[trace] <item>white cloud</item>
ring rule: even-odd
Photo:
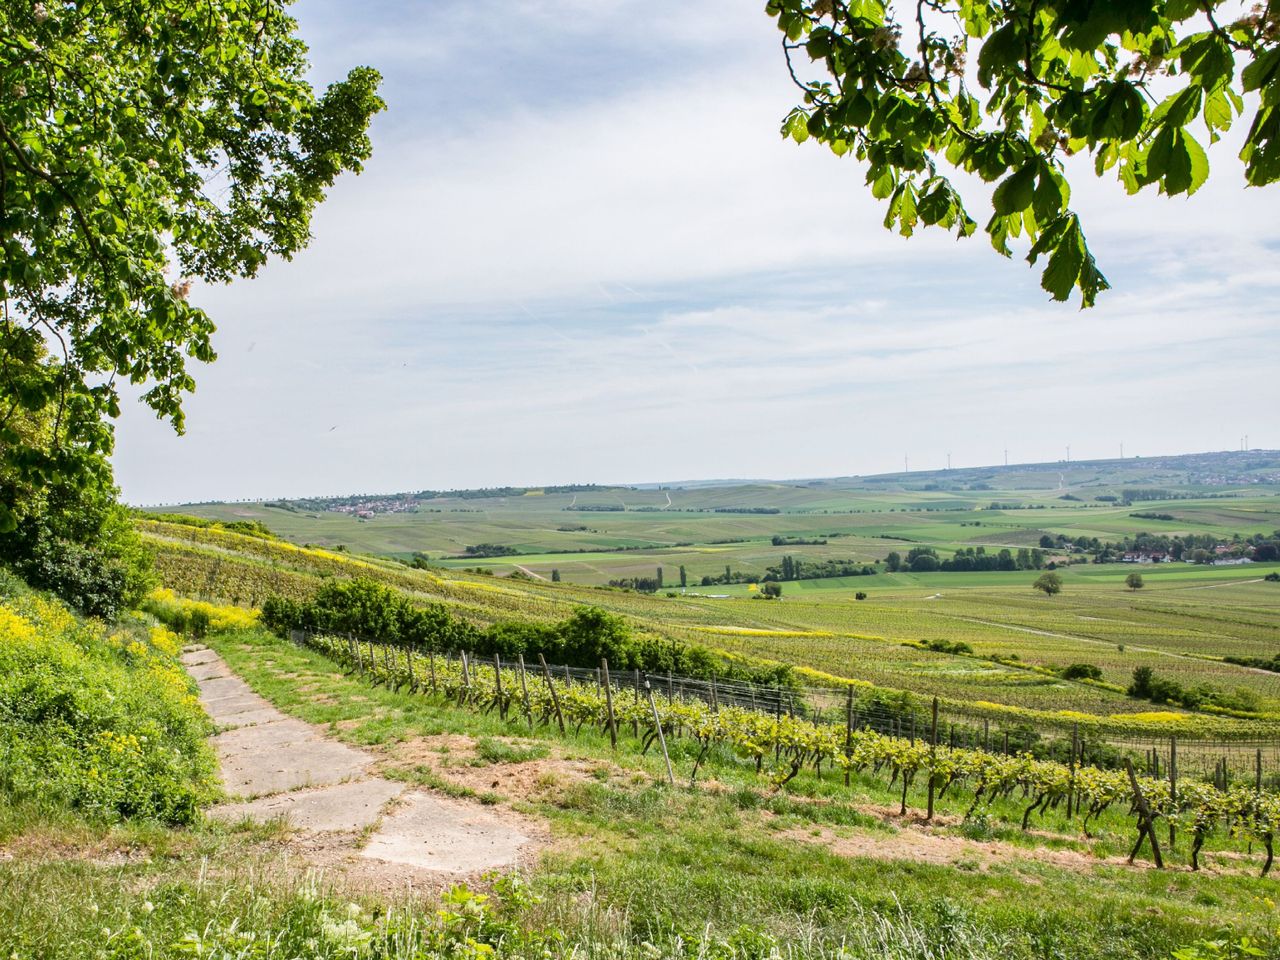
[[[771,24],[758,9],[720,0],[655,13],[640,4],[390,5],[359,21],[344,3],[304,0],[298,9],[322,69],[366,59],[385,68],[392,110],[375,127],[375,155],[362,178],[343,178],[315,220],[316,242],[292,263],[271,265],[257,281],[197,293],[219,322],[220,362],[196,373],[201,388],[188,404],[190,436],[175,441],[137,409],[126,415],[116,463],[127,498],[144,501],[528,482],[742,475],[798,476],[895,469],[905,448],[994,462],[1006,438],[1021,457],[1052,457],[1069,441],[1078,456],[1111,454],[1120,431],[1152,452],[1232,445],[1241,428],[1223,421],[1253,416],[1257,441],[1280,394],[1272,375],[1279,347],[1267,306],[1280,284],[1273,252],[1280,193],[1241,190],[1228,143],[1211,154],[1222,175],[1189,201],[1124,194],[1080,170],[1074,200],[1114,289],[1094,312],[1047,304],[1034,269],[996,257],[980,236],[962,243],[929,231],[908,241],[885,232],[856,162],[781,141],[776,126],[793,101]]]

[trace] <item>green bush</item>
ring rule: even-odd
[[[540,653],[551,663],[582,667],[598,667],[603,657],[613,669],[679,674],[694,677],[720,677],[790,685],[795,682],[789,668],[774,664],[726,661],[705,648],[660,637],[634,633],[625,619],[595,607],[580,607],[565,619],[553,624],[524,621],[503,621],[483,629],[452,614],[442,605],[416,606],[407,596],[367,578],[328,582],[307,602],[272,596],[262,605],[262,623],[282,637],[291,629],[356,636],[419,649],[447,653],[465,650],[485,658],[496,654],[508,661],[522,655],[533,662]]]
[[[1096,665],[1084,663],[1074,663],[1064,668],[1061,675],[1064,679],[1073,680],[1101,680],[1103,675],[1101,669]]]
[[[214,793],[213,759],[205,740],[211,728],[177,659],[178,640],[168,629],[136,623],[114,632],[95,621],[79,621],[63,604],[28,594],[0,600],[0,797],[54,807],[68,807],[107,819],[141,817],[178,825],[195,820],[200,804]]]

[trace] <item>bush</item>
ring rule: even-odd
[[[415,606],[406,596],[372,580],[361,578],[326,583],[309,602],[271,596],[262,606],[262,623],[282,637],[291,629],[369,638],[422,650],[447,653],[464,650],[489,658],[494,654],[511,661],[521,654],[531,661],[540,653],[551,663],[598,668],[603,657],[616,670],[668,671],[694,677],[720,676],[733,679],[794,683],[790,669],[776,665],[727,663],[704,648],[650,635],[634,635],[627,620],[595,607],[580,607],[564,620],[551,624],[524,621],[503,621],[483,629],[450,613],[443,605]]]
[[[1102,671],[1097,665],[1084,663],[1074,663],[1065,668],[1062,672],[1062,678],[1069,680],[1091,680],[1098,681],[1102,679]]]
[[[223,606],[179,597],[172,590],[161,588],[151,592],[139,607],[179,634],[189,633],[196,637],[203,637],[211,633],[250,628],[258,623],[258,615],[255,611],[235,606]]]
[[[0,794],[9,800],[69,807],[109,819],[140,817],[177,825],[194,821],[201,803],[213,796],[215,786],[213,758],[204,740],[211,727],[177,658],[178,638],[164,627],[145,628],[139,621],[113,633],[96,621],[81,622],[62,604],[29,594],[0,601]]]

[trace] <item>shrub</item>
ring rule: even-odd
[[[262,624],[283,637],[292,629],[374,638],[384,642],[445,653],[463,650],[490,657],[495,653],[507,660],[522,655],[533,660],[541,652],[550,663],[596,668],[604,657],[613,669],[676,673],[696,677],[716,676],[793,684],[793,673],[784,666],[726,662],[702,647],[655,636],[634,634],[627,620],[595,607],[580,607],[564,620],[551,624],[526,621],[502,621],[484,629],[450,613],[443,605],[415,606],[405,595],[369,579],[360,578],[326,583],[309,602],[271,596],[262,606]]]
[[[204,740],[211,727],[177,658],[179,639],[163,626],[146,629],[139,621],[113,632],[96,621],[80,622],[64,605],[30,594],[0,601],[0,795],[11,800],[70,807],[104,818],[139,817],[177,824],[193,822],[201,803],[214,794],[213,758]]]
[[[1066,667],[1061,674],[1064,679],[1073,680],[1092,680],[1097,681],[1102,679],[1102,671],[1097,665],[1084,663],[1075,663]]]
[[[255,611],[235,606],[216,605],[177,596],[172,590],[161,588],[151,592],[139,607],[179,634],[188,633],[196,637],[202,637],[208,634],[252,627],[257,624],[259,616]]]

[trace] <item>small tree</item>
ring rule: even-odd
[[[687,586],[687,575],[685,565],[679,565],[680,586],[683,588]]]
[[[553,568],[551,574],[551,578],[552,582],[561,582],[561,577],[558,568]]]
[[[1144,580],[1141,574],[1135,571],[1128,574],[1125,579],[1125,584],[1132,591],[1136,591],[1144,587]]]
[[[1062,588],[1062,578],[1055,572],[1048,572],[1041,575],[1033,584],[1033,588],[1041,591],[1048,596],[1052,596],[1061,592]]]
[[[760,589],[760,595],[769,599],[776,599],[781,597],[782,593],[782,585],[775,581],[771,581],[761,584]]]

